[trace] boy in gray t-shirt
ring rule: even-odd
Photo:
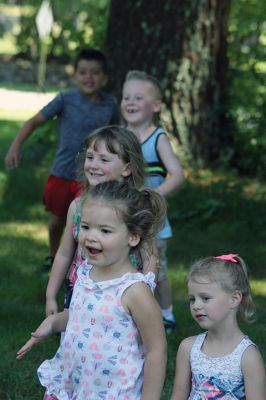
[[[45,209],[51,213],[49,224],[50,255],[45,259],[43,267],[49,270],[59,245],[65,224],[68,208],[72,200],[79,194],[81,187],[76,175],[77,166],[75,161],[78,153],[82,150],[85,138],[92,131],[105,125],[119,123],[119,113],[117,103],[114,97],[102,91],[107,81],[107,61],[104,54],[96,49],[89,48],[79,51],[75,64],[74,81],[77,88],[59,93],[56,97],[34,116],[25,123],[12,143],[5,158],[5,165],[8,170],[19,166],[21,158],[21,149],[23,144],[34,131],[38,127],[56,116],[58,120],[58,146],[44,192]]]

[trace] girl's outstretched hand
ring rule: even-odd
[[[53,316],[51,315],[45,319],[37,329],[35,332],[31,333],[31,337],[22,348],[18,351],[16,355],[16,359],[19,360],[24,357],[25,354],[31,350],[33,346],[49,337],[53,332]]]

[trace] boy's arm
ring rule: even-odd
[[[35,332],[31,333],[31,337],[21,349],[17,353],[16,357],[19,361],[27,352],[31,350],[34,345],[44,340],[56,332],[60,332],[65,331],[69,315],[68,310],[64,310],[64,311],[57,314],[51,315],[46,318],[40,325]]]
[[[191,385],[191,375],[190,358],[190,354],[191,348],[195,340],[195,337],[190,337],[183,340],[179,346],[177,353],[176,362],[176,366],[174,382],[174,386],[171,398],[171,400],[187,400],[189,396]]]
[[[253,346],[249,346],[245,351],[242,357],[241,365],[244,377],[245,392],[247,400],[266,400],[266,379],[264,363],[260,353],[258,349]],[[256,388],[256,390],[253,389]]]
[[[68,212],[66,224],[59,248],[56,254],[53,264],[49,280],[46,291],[46,315],[54,314],[57,310],[56,297],[61,286],[65,278],[73,260],[77,246],[72,232],[74,220],[74,215],[76,208],[76,202],[77,201],[73,200],[69,207]]]
[[[144,375],[144,379],[141,397],[141,400],[160,400],[160,396],[162,391],[164,382],[167,358],[167,346],[160,308],[151,291],[145,283],[141,282],[133,285],[127,290],[122,298],[123,305],[128,308],[136,324],[141,336],[143,342],[145,354]]]
[[[10,169],[15,168],[19,165],[21,158],[21,149],[22,145],[33,132],[36,128],[43,124],[47,119],[39,112],[26,122],[17,135],[11,144],[5,158],[5,165],[6,169]]]
[[[161,135],[158,140],[157,149],[160,157],[167,171],[167,176],[164,182],[159,186],[155,190],[161,195],[165,196],[173,191],[179,187],[183,183],[184,179],[183,170],[181,165],[175,155],[172,148],[168,138],[166,135]]]

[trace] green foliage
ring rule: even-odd
[[[80,0],[68,2],[66,7],[66,0],[58,0],[51,3],[55,23],[54,24],[50,38],[48,42],[49,46],[49,57],[61,58],[63,60],[68,60],[72,58],[72,54],[78,47],[90,46],[102,48],[104,44],[107,21],[108,9],[110,0]],[[35,20],[37,13],[41,3],[40,0],[28,0],[27,5],[15,6],[1,6],[6,24],[0,23],[0,29],[5,32],[8,25],[11,30],[16,41],[17,51],[34,59],[38,58],[40,47],[40,42],[35,40],[38,35]],[[4,1],[7,5],[10,2]],[[16,18],[13,17],[15,12]]]
[[[228,107],[233,123],[235,146],[235,155],[236,165],[239,170],[246,173],[266,178],[266,142],[265,133],[266,117],[265,113],[266,101],[266,90],[265,86],[266,72],[265,52],[266,34],[265,24],[266,4],[263,0],[233,0],[231,9],[229,25],[229,44],[230,84],[228,87],[230,102]]]

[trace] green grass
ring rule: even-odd
[[[233,173],[213,173],[209,171],[200,171],[196,174],[191,172],[181,191],[169,199],[169,212],[174,228],[174,237],[169,242],[169,272],[173,289],[174,306],[178,324],[178,328],[176,334],[168,338],[169,359],[167,377],[162,400],[169,399],[173,381],[176,350],[181,339],[200,331],[190,316],[186,298],[185,275],[190,262],[198,257],[221,254],[231,252],[241,254],[250,267],[252,288],[257,309],[257,321],[252,326],[243,326],[244,331],[259,345],[263,356],[266,361],[266,277],[265,270],[266,248],[266,215],[265,208],[266,185],[258,182],[254,179],[240,179]],[[36,369],[44,359],[53,355],[58,345],[58,337],[53,338],[37,347],[20,362],[15,360],[15,354],[44,316],[45,290],[48,277],[37,272],[42,260],[48,253],[48,239],[46,227],[47,218],[42,205],[42,193],[49,167],[49,157],[45,156],[42,143],[31,140],[25,149],[23,161],[19,169],[12,171],[5,171],[2,162],[0,168],[0,213],[1,217],[0,234],[1,245],[0,254],[1,277],[0,284],[1,299],[0,316],[0,344],[3,349],[0,362],[0,400],[36,400],[41,398],[43,391],[36,377]],[[0,111],[0,127],[1,131],[0,154],[2,160],[11,140],[15,135],[26,114],[9,119],[9,115]]]

